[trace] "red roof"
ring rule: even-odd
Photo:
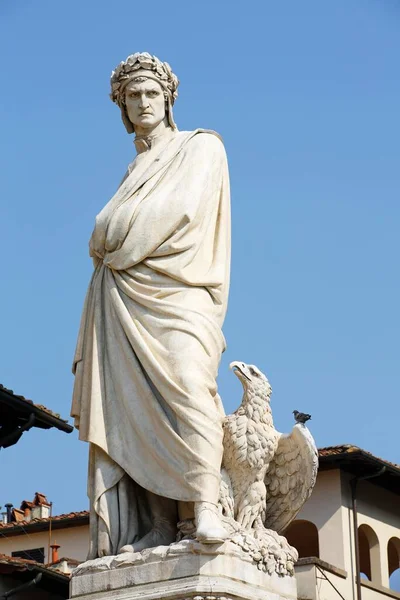
[[[13,557],[0,553],[0,563],[5,564],[12,564],[18,567],[19,566],[24,567],[29,564],[33,565],[37,565],[41,564],[33,560],[20,558],[21,557]]]
[[[39,506],[43,505],[46,506],[50,506],[50,502],[47,499],[45,495],[39,492],[36,492],[35,495],[35,499],[34,497],[33,503],[35,506]]]
[[[69,421],[66,419],[62,419],[59,413],[55,413],[43,405],[39,404],[35,404],[32,400],[25,397],[21,395],[15,394],[13,390],[6,388],[4,385],[0,384],[0,390],[6,393],[15,397],[15,398],[35,407],[41,411],[46,413],[66,423]]]
[[[30,400],[22,396],[16,394],[11,390],[0,384],[0,447],[8,448],[18,442],[24,432],[34,427],[44,429],[48,429],[54,427],[67,433],[71,433],[74,429],[68,422],[60,417],[60,415],[39,404],[35,404]]]
[[[68,564],[77,566],[83,562],[76,559],[74,559],[66,557],[62,557],[50,565],[51,568],[54,568],[55,565],[57,565],[62,562],[66,561]]]
[[[89,522],[89,511],[79,511],[53,516],[51,517],[52,527],[55,528],[59,528],[63,525],[68,526],[72,521],[74,525],[83,525]],[[45,529],[50,520],[50,516],[46,518],[36,519],[32,519],[29,521],[22,521],[6,523],[0,523],[0,530],[3,531],[5,530],[18,532],[18,530],[22,533],[27,529]]]
[[[370,483],[384,488],[400,496],[400,465],[390,462],[375,455],[356,446],[348,444],[338,445],[319,449],[319,470],[339,469],[344,472],[348,473],[357,479],[367,479]]]
[[[0,572],[9,573],[13,573],[16,571],[30,571],[34,570],[39,571],[54,579],[55,577],[59,582],[61,581],[68,582],[70,575],[63,572],[55,568],[49,568],[49,566],[39,563],[33,560],[20,558],[21,557],[13,557],[0,553]]]
[[[340,445],[321,448],[318,449],[319,455],[320,457],[336,455],[344,453],[348,451],[353,447],[349,444],[345,445],[347,444],[343,445]]]
[[[318,450],[319,454],[319,457],[323,459],[327,457],[356,454],[362,454],[366,457],[370,457],[372,459],[380,461],[385,464],[400,470],[400,465],[386,460],[376,456],[369,452],[358,447],[354,445],[348,444],[342,444],[344,445],[333,446],[321,448]]]

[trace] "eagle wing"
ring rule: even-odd
[[[279,439],[277,450],[270,464],[264,481],[267,489],[267,497],[265,527],[281,533],[296,516],[310,495],[315,484],[318,470],[318,452],[313,438],[307,427],[302,424],[296,424],[290,434],[282,434]]]

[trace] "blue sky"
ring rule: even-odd
[[[398,71],[400,52],[400,8],[397,0],[334,0],[218,2],[157,1],[146,3],[93,1],[2,0],[0,4],[0,93],[1,235],[1,354],[0,383],[68,417],[73,380],[70,370],[83,300],[92,269],[87,247],[95,216],[112,195],[134,153],[132,140],[125,132],[117,109],[108,98],[110,72],[127,54],[146,50],[169,62],[182,81],[174,115],[180,129],[213,128],[223,136],[229,158],[232,193],[233,245],[230,305],[224,329],[228,347],[220,366],[219,387],[228,413],[239,405],[242,388],[227,366],[233,360],[251,361],[267,373],[273,387],[272,407],[278,430],[291,429],[293,408],[312,413],[311,429],[319,446],[353,443],[394,462],[400,462],[398,437],[400,305],[399,259],[400,191],[400,82]],[[86,445],[75,434],[35,430],[25,434],[17,446],[0,453],[2,480],[0,504],[32,498],[35,491],[46,493],[57,513],[86,509]]]

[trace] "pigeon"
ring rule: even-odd
[[[296,410],[293,411],[293,412],[296,423],[299,423],[304,424],[309,420],[311,420],[311,415],[309,414],[300,412]]]

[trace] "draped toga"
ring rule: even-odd
[[[132,165],[129,173],[114,196],[97,217],[90,243],[90,253],[94,260],[95,268],[86,297],[74,360],[75,383],[71,413],[81,439],[90,443],[88,492],[91,502],[91,532],[98,542],[102,535],[106,553],[115,554],[120,546],[131,541],[132,533],[138,537],[150,527],[142,491],[147,490],[160,496],[181,501],[205,501],[217,503],[222,455],[222,405],[217,392],[216,379],[219,361],[226,344],[221,329],[227,306],[230,260],[230,228],[229,179],[225,150],[217,134],[202,130],[177,132],[162,140]]]

